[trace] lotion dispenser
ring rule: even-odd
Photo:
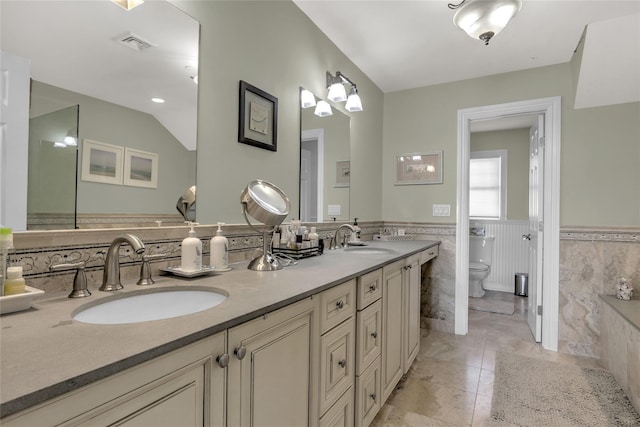
[[[202,241],[195,235],[194,226],[198,223],[188,222],[190,229],[188,235],[189,236],[182,241],[181,250],[181,269],[186,272],[200,271],[202,268]]]
[[[222,223],[218,222],[218,229],[215,236],[211,239],[210,248],[210,262],[212,267],[217,270],[223,271],[229,269],[228,262],[228,242],[227,238],[223,236],[221,228]]]

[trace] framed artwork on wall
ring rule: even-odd
[[[152,153],[130,148],[125,148],[124,161],[124,176],[123,181],[124,185],[149,188],[157,188],[158,174],[158,154]]]
[[[123,179],[123,164],[122,160],[124,151],[123,147],[86,139],[83,139],[82,152],[82,161],[81,180],[86,181],[117,185],[122,185]]]
[[[238,142],[273,151],[277,151],[277,126],[278,104],[277,98],[244,81],[240,81],[239,102],[239,129]]]
[[[350,187],[350,161],[337,161],[336,164],[336,168],[335,187]]]
[[[403,154],[395,156],[395,185],[435,184],[443,184],[442,157],[442,151],[435,152]]]

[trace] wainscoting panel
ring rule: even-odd
[[[495,237],[494,244],[493,258],[490,275],[484,282],[484,288],[490,290],[512,292],[514,291],[514,277],[516,273],[528,273],[528,241],[522,239],[522,234],[528,234],[528,221],[492,221],[482,223],[474,222],[474,226],[479,227],[484,227],[486,231],[486,236],[491,236]]]

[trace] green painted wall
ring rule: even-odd
[[[383,94],[291,1],[173,1],[176,5],[201,23],[199,76],[198,151],[198,222],[205,223],[223,222],[244,224],[239,197],[246,184],[256,178],[266,179],[281,187],[291,200],[293,213],[288,217],[298,217],[299,136],[300,132],[299,87],[304,87],[318,95],[326,94],[325,73],[340,71],[356,82],[365,111],[351,114],[351,169],[350,214],[365,220],[378,220],[381,216],[381,187],[382,117]],[[241,79],[279,98],[277,153],[238,143],[238,86]]]
[[[455,222],[457,138],[457,113],[459,109],[556,96],[562,96],[561,187],[560,221],[562,226],[640,226],[640,140],[640,102],[577,110],[573,109],[573,88],[571,63],[557,65],[386,94],[384,105],[382,220]],[[433,150],[444,150],[444,181],[443,185],[415,186],[393,186],[393,158],[395,154]],[[452,205],[452,217],[431,217],[433,203]]]

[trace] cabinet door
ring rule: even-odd
[[[303,426],[317,423],[318,418],[314,403],[315,394],[312,389],[315,380],[312,376],[312,366],[316,366],[314,360],[317,353],[317,342],[318,332],[315,307],[317,299],[310,298],[234,328],[228,330],[230,358],[228,370],[228,406],[227,425],[232,426]]]
[[[362,311],[357,313],[357,342],[356,365],[356,375],[360,375],[380,354],[382,341],[382,304],[380,299]]]
[[[355,351],[355,334],[354,319],[350,318],[321,337],[320,386],[320,414],[322,414],[331,407],[344,392],[353,385],[355,373],[354,371]]]
[[[364,426],[368,426],[373,420],[381,408],[380,391],[381,384],[380,381],[380,357],[378,357],[365,371],[362,375],[357,378],[356,383],[356,401],[355,424],[357,427]]]
[[[322,416],[319,423],[319,427],[352,427],[354,422],[354,404],[353,406],[354,400],[353,389],[351,388],[344,393],[327,413]]]
[[[403,271],[404,277],[404,288],[403,292],[404,300],[403,304],[404,326],[404,359],[403,372],[407,373],[411,365],[415,359],[419,351],[420,343],[420,312],[421,284],[420,253],[406,259],[406,264]]]
[[[403,374],[403,317],[402,313],[403,305],[403,269],[405,261],[401,260],[388,265],[383,268],[382,327],[383,334],[382,341],[382,389],[383,397],[382,401],[386,401]]]

